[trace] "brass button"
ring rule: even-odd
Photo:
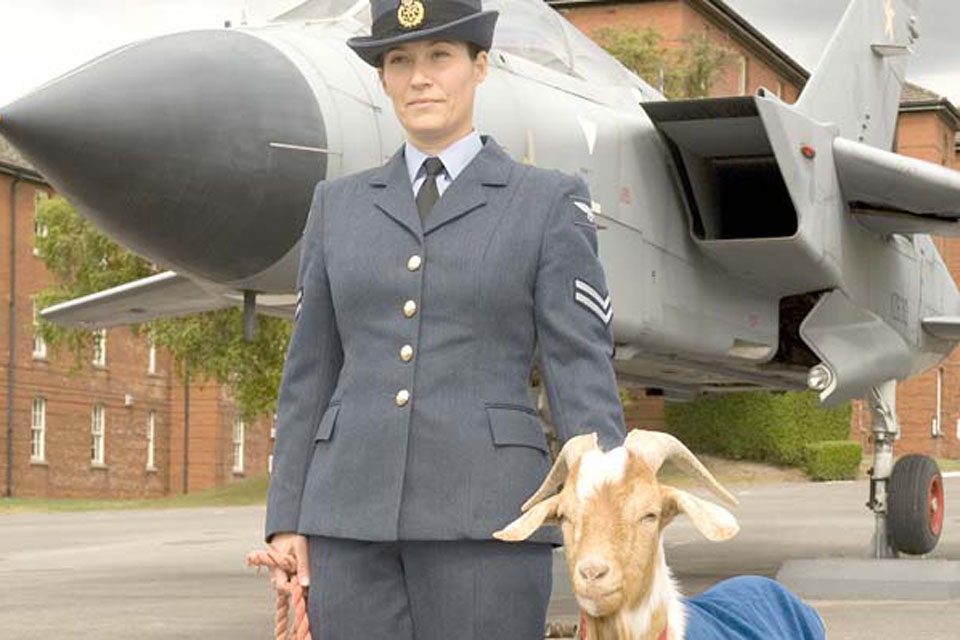
[[[396,404],[401,407],[406,405],[409,401],[410,397],[410,393],[407,389],[402,389],[397,393],[396,398]]]
[[[403,361],[407,362],[411,360],[413,356],[414,351],[412,345],[404,345],[400,351],[400,356]]]
[[[412,255],[408,261],[407,267],[410,272],[416,271],[420,268],[422,264],[422,260],[421,256],[417,255]]]
[[[417,310],[417,306],[416,302],[412,300],[408,300],[404,305],[403,310],[404,315],[408,318],[412,317],[416,314]]]

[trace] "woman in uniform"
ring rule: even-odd
[[[312,628],[326,640],[450,640],[466,638],[541,640],[551,587],[552,546],[560,543],[559,531],[545,528],[522,544],[492,540],[491,533],[513,520],[550,468],[549,450],[527,389],[536,348],[559,440],[594,431],[605,448],[620,445],[623,438],[623,418],[612,365],[611,305],[600,263],[587,188],[581,179],[516,163],[488,136],[480,136],[473,126],[474,93],[485,78],[497,11],[483,11],[480,0],[373,0],[371,36],[352,38],[347,44],[378,73],[408,140],[383,167],[317,184],[303,237],[296,318],[279,393],[274,462],[267,503],[266,540],[281,551],[295,554],[310,588],[308,612]],[[281,587],[287,578],[277,569],[273,578]]]

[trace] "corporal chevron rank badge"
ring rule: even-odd
[[[595,315],[607,326],[611,320],[613,312],[610,293],[607,293],[605,297],[600,294],[597,289],[585,281],[578,278],[574,280],[574,300]]]

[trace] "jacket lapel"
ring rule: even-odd
[[[450,184],[427,217],[425,223],[421,223],[414,198],[402,146],[388,162],[372,174],[370,185],[375,188],[374,201],[376,206],[419,238],[430,233],[444,225],[485,205],[487,201],[486,187],[502,187],[508,184],[513,161],[490,136],[480,136],[485,145],[457,178]]]
[[[481,136],[484,146],[456,179],[450,184],[424,222],[424,236],[439,228],[485,205],[487,201],[486,187],[502,187],[508,184],[512,161],[490,136]]]
[[[375,205],[402,225],[417,237],[421,238],[422,226],[414,199],[411,185],[404,158],[403,146],[402,146],[387,163],[374,172],[370,180],[370,184],[376,191],[374,198]]]

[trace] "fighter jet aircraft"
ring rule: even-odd
[[[885,514],[898,503],[886,495],[897,427],[892,383],[939,364],[960,339],[960,295],[928,233],[960,234],[960,173],[891,153],[905,66],[919,35],[918,0],[852,0],[818,67],[795,105],[786,104],[765,89],[754,96],[671,102],[627,70],[540,0],[487,1],[501,13],[488,78],[478,93],[476,120],[478,130],[491,134],[515,159],[580,175],[587,181],[594,201],[583,217],[598,226],[600,253],[614,304],[615,368],[620,379],[686,399],[707,391],[814,388],[826,404],[868,395],[875,412],[876,459],[870,497],[878,522],[874,553],[894,555],[901,535],[888,540]],[[111,326],[246,303],[247,312],[292,316],[301,235],[314,183],[380,165],[403,143],[403,134],[373,71],[344,46],[346,38],[369,30],[368,2],[314,0],[297,6],[265,26],[180,33],[137,42],[103,55],[0,110],[0,130],[84,215],[125,246],[171,271],[46,309],[42,316],[73,327]]]

